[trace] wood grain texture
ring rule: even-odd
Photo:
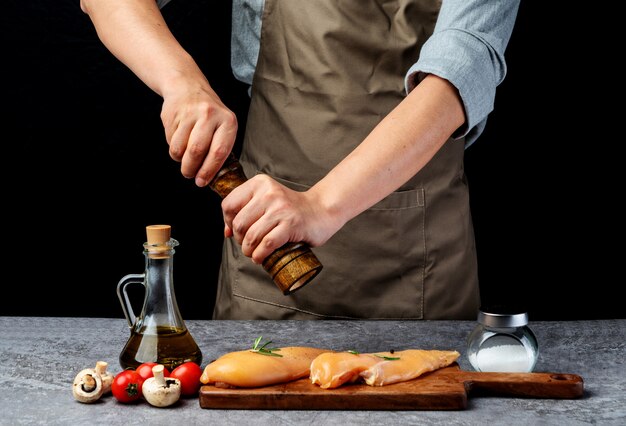
[[[574,374],[550,373],[488,373],[461,371],[457,363],[410,381],[379,387],[374,387],[363,384],[346,385],[335,389],[322,389],[307,378],[279,385],[250,389],[224,389],[211,386],[201,386],[199,400],[201,408],[212,409],[269,409],[292,410],[462,410],[467,408],[467,401],[473,390],[479,390],[481,394],[501,396],[560,399],[574,399],[583,395],[583,378]]]

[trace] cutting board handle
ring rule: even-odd
[[[478,390],[498,395],[519,396],[524,397],[566,399],[577,398],[583,395],[583,380],[581,376],[573,374],[553,373],[506,373],[484,372],[462,372],[463,380],[468,391]]]

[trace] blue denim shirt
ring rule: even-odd
[[[473,143],[483,131],[488,115],[494,108],[496,88],[503,80],[506,74],[505,50],[510,38],[516,18],[520,0],[443,0],[434,32],[421,49],[419,60],[406,72],[405,85],[408,94],[426,74],[435,74],[449,81],[458,89],[465,109],[466,123],[453,137],[466,137],[466,147]],[[235,78],[251,85],[260,48],[261,25],[264,0],[233,0],[231,65]],[[159,0],[160,7],[170,0]]]

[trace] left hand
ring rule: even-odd
[[[313,191],[300,192],[294,191],[280,184],[269,176],[261,174],[253,177],[234,189],[222,202],[225,225],[225,237],[233,237],[242,247],[243,253],[259,264],[276,249],[288,242],[306,242],[313,247],[323,244],[343,225],[337,218],[333,218],[324,207]]]

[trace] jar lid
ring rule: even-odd
[[[524,326],[528,324],[528,316],[527,312],[515,314],[501,314],[491,313],[479,311],[477,320],[479,323],[489,327],[520,327]]]

